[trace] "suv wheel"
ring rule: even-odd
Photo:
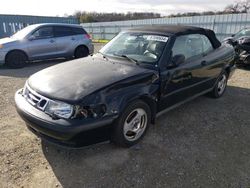
[[[219,77],[219,79],[218,79],[212,92],[211,91],[211,96],[215,98],[217,98],[221,97],[224,93],[226,89],[227,86],[228,76],[226,72],[223,72]]]
[[[25,65],[27,61],[28,60],[26,55],[22,52],[18,51],[14,51],[12,52],[11,52],[7,55],[6,60],[6,66],[10,68],[23,68]]]
[[[148,105],[142,101],[138,100],[133,102],[128,105],[120,117],[115,121],[114,125],[114,129],[112,137],[112,141],[116,144],[120,146],[127,147],[131,146],[135,144],[144,136],[149,125],[151,121],[151,113],[150,109]]]
[[[89,53],[88,49],[84,46],[80,46],[78,47],[77,47],[75,51],[75,55],[74,55],[76,59],[85,57],[89,55]]]

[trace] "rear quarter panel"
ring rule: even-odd
[[[94,53],[93,52],[93,47],[92,40],[88,38],[83,34],[79,35],[76,35],[76,39],[77,39],[75,44],[75,48],[81,45],[82,45],[86,46],[89,50],[90,54]]]
[[[214,70],[210,73],[213,74],[215,76],[217,76],[222,72],[224,68],[228,66],[233,62],[235,55],[234,49],[229,45],[221,45],[220,47],[214,50],[214,52],[207,55],[207,59],[212,62],[212,66],[211,69]]]

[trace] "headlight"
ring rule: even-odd
[[[73,113],[74,110],[72,105],[69,105],[69,104],[57,101],[49,101],[45,109],[45,113],[46,112],[51,115],[54,116],[61,118],[65,118],[67,119],[71,117]]]
[[[1,43],[0,45],[0,49],[2,49],[4,47]]]

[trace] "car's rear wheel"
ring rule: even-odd
[[[114,125],[114,129],[112,137],[112,141],[117,145],[124,147],[128,147],[133,145],[137,143],[144,136],[149,125],[151,121],[151,112],[149,107],[147,104],[140,100],[133,102],[129,104],[119,118],[115,121]]]
[[[76,59],[85,57],[89,55],[89,49],[88,51],[87,47],[84,46],[80,46],[76,48],[75,53],[74,55]]]
[[[27,56],[22,52],[20,51],[14,51],[7,54],[6,61],[6,66],[10,68],[23,68],[28,60]]]
[[[212,92],[210,93],[212,97],[217,98],[221,97],[224,93],[226,89],[227,85],[228,78],[228,74],[225,72],[223,72],[219,77],[216,83]]]

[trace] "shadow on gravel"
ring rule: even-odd
[[[239,69],[250,71],[250,65],[238,64],[237,67]]]
[[[250,119],[249,115],[250,97],[250,89],[229,86],[224,96],[219,99],[212,99],[204,96],[200,97],[169,112],[158,118],[156,125],[151,126],[143,140],[136,146],[126,149],[117,147],[112,144],[96,145],[79,149],[66,149],[43,142],[42,143],[42,150],[54,173],[61,185],[66,188],[71,187],[248,187],[250,182],[250,165],[249,161],[250,155]]]
[[[10,69],[4,66],[1,66],[0,69],[0,76],[14,77],[19,78],[26,78],[35,73],[41,70],[57,64],[62,63],[66,61],[65,59],[58,59],[54,60],[50,60],[34,62],[28,63],[24,68],[18,69]]]

